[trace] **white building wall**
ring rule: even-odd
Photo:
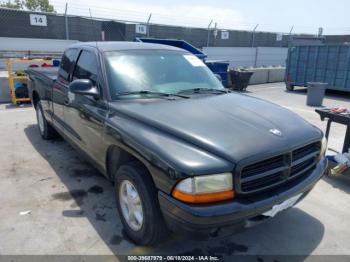
[[[0,37],[0,70],[6,69],[6,58],[13,57],[20,57],[27,56],[29,52],[34,56],[49,56],[57,58],[60,58],[62,54],[66,47],[79,41],[75,40],[67,40],[45,39],[17,38]]]
[[[230,68],[237,67],[250,67],[273,66],[285,66],[286,62],[288,49],[286,48],[270,47],[259,47],[255,48],[245,47],[204,47],[203,52],[208,55],[208,60],[222,60],[230,62]]]
[[[67,40],[45,39],[20,38],[14,38],[0,37],[0,52],[11,52],[15,51],[24,52],[30,51],[33,52],[55,52],[53,53],[63,52],[66,47],[79,41],[75,40]]]

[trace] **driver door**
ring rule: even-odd
[[[93,50],[81,50],[72,75],[72,81],[79,79],[90,79],[95,86],[98,87],[100,94],[100,98],[97,99],[91,96],[76,94],[74,94],[68,91],[68,103],[66,103],[64,116],[66,124],[66,134],[70,140],[90,157],[100,166],[104,166],[105,162],[105,157],[103,151],[103,145],[102,141],[104,124],[107,113],[107,104],[103,97],[103,88],[100,70],[101,66],[99,63],[98,53]]]

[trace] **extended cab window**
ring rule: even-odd
[[[69,81],[70,73],[73,65],[78,53],[78,50],[76,49],[68,49],[64,54],[61,61],[61,65],[58,74],[60,78],[66,81]]]
[[[91,52],[83,50],[81,54],[80,55],[73,74],[73,80],[78,79],[90,79],[93,83],[95,86],[97,83],[97,77],[98,73],[97,60],[95,54]]]

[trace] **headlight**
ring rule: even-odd
[[[319,155],[323,156],[325,155],[327,148],[327,144],[328,142],[325,136],[324,136],[321,143],[321,152],[320,152],[321,154]]]
[[[198,176],[185,179],[179,182],[176,186],[172,193],[173,197],[184,202],[191,203],[205,203],[216,202],[235,198],[234,197],[232,173],[224,173],[222,174],[208,175],[202,176]]]

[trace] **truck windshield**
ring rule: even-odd
[[[196,57],[188,53],[173,51],[145,50],[133,50],[125,52],[106,52],[106,65],[108,78],[112,99],[117,99],[118,94],[132,93],[134,95],[138,92],[144,93],[145,90],[170,94],[174,94],[188,90],[197,89],[212,89],[225,90],[221,83],[203,62]]]

